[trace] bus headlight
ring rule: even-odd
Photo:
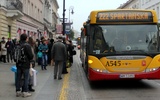
[[[102,73],[110,73],[106,70],[105,70],[93,68],[94,71]]]
[[[91,64],[94,62],[92,60],[88,60],[88,63]]]
[[[147,67],[146,72],[150,72],[158,70],[160,68],[148,68]]]

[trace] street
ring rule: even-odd
[[[129,80],[121,81],[103,81],[97,82],[90,84],[85,75],[83,69],[82,69],[79,57],[79,50],[77,50],[77,55],[74,56],[74,63],[72,67],[66,69],[70,72],[69,73],[62,76],[63,80],[54,80],[53,77],[53,66],[49,66],[48,65],[47,70],[41,70],[40,66],[36,66],[35,69],[38,71],[37,76],[37,86],[33,87],[36,91],[34,93],[33,92],[31,97],[28,97],[24,99],[27,100],[160,100],[160,81],[158,80],[145,80],[133,81]],[[0,62],[0,100],[22,100],[23,97],[16,97],[15,92],[15,87],[14,74],[10,69],[13,64],[14,66],[14,63],[4,63]]]

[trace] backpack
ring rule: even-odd
[[[20,63],[18,62],[22,63],[26,62],[26,56],[24,48],[26,44],[27,43],[23,44],[24,45],[21,44],[16,46],[14,50],[14,53],[13,58],[16,63]]]

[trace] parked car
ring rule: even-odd
[[[75,48],[77,45],[77,41],[72,40],[72,43]]]

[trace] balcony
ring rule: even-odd
[[[10,18],[18,19],[22,17],[23,15],[22,11],[23,13],[23,5],[21,1],[19,0],[6,0],[7,16],[8,17],[12,17]]]

